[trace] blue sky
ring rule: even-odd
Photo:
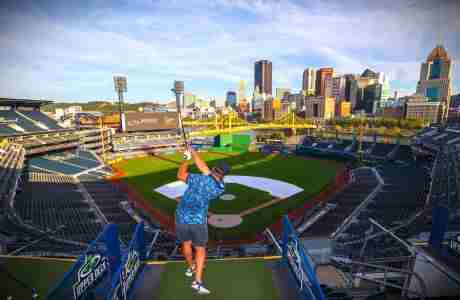
[[[240,79],[246,80],[248,88],[247,93],[252,93],[254,61],[269,58],[273,63],[273,86],[300,89],[302,72],[306,67],[333,66],[339,74],[360,73],[368,67],[388,74],[393,88],[405,94],[414,92],[421,63],[441,38],[449,54],[454,60],[454,92],[460,91],[460,68],[455,64],[460,55],[460,1],[452,0],[431,0],[382,1],[352,0],[272,0],[121,0],[41,1],[7,0],[0,3],[0,93],[1,97],[48,98],[63,101],[78,101],[114,99],[112,75],[123,74],[128,76],[128,91],[126,98],[133,101],[154,100],[165,102],[172,97],[170,90],[174,80],[185,80],[186,90],[202,96],[214,96],[221,100],[228,89],[236,89]]]

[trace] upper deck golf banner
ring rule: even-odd
[[[283,258],[287,263],[297,282],[299,289],[305,300],[326,300],[315,273],[315,264],[314,262],[304,249],[298,237],[287,216],[283,216],[283,243],[282,247],[283,253]]]
[[[47,295],[46,299],[51,300],[66,299],[83,300],[104,299],[111,284],[111,279],[119,267],[121,257],[118,236],[118,227],[114,224],[107,224],[100,235],[92,242],[83,255],[81,255],[75,263],[56,286]]]
[[[132,299],[135,283],[142,271],[143,267],[141,261],[145,259],[144,223],[139,223],[136,228],[135,232],[131,241],[127,252],[123,256],[122,261],[112,281],[110,292],[108,294],[107,300],[125,300]]]

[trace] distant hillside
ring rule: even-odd
[[[118,111],[118,103],[115,103],[107,101],[92,101],[87,103],[75,102],[55,103],[48,105],[42,107],[42,110],[49,112],[53,112],[54,114],[56,108],[67,108],[71,106],[81,106],[84,111],[97,111],[106,113]],[[124,111],[138,111],[139,108],[148,105],[156,105],[152,102],[141,102],[139,103],[124,103],[123,106]]]

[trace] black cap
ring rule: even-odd
[[[223,162],[219,162],[215,167],[215,169],[218,169],[220,174],[221,173],[224,176],[230,173],[231,169],[231,168],[227,163]]]

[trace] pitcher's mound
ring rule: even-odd
[[[235,199],[236,198],[235,195],[231,194],[224,194],[219,197],[221,200],[230,201]]]
[[[242,219],[239,215],[233,214],[214,214],[210,216],[208,220],[208,224],[218,228],[228,228],[235,227],[241,224],[242,220]]]

